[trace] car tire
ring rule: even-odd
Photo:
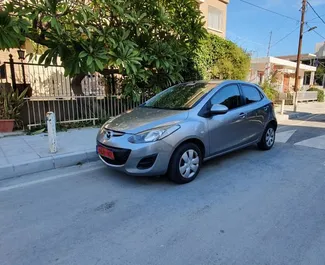
[[[273,146],[275,142],[276,133],[276,129],[274,125],[273,124],[269,124],[266,128],[264,132],[261,140],[258,144],[259,149],[264,150],[270,150]]]
[[[202,163],[202,153],[200,149],[196,144],[192,143],[185,143],[176,149],[170,161],[169,167],[167,175],[169,179],[176,183],[180,184],[184,184],[188,183],[192,181],[196,178],[199,173]]]

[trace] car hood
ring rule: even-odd
[[[108,121],[104,124],[105,128],[112,130],[117,131],[134,134],[148,130],[153,128],[158,127],[164,126],[170,124],[175,124],[183,120],[187,119],[189,111],[177,110],[171,110],[148,108],[142,107],[138,107],[124,114],[118,116]]]

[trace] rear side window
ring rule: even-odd
[[[249,104],[260,101],[262,98],[262,96],[260,92],[253,86],[241,84],[243,85],[241,85],[243,93],[244,96],[245,104]]]

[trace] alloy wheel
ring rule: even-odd
[[[274,144],[275,138],[275,132],[273,128],[272,127],[268,129],[266,135],[266,144],[269,148],[270,147]]]

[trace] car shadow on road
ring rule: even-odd
[[[170,182],[166,176],[131,176],[121,172],[115,171],[114,170],[109,168],[108,168],[103,169],[107,172],[105,175],[105,179],[112,181],[113,181],[118,184],[127,185],[133,185],[137,186],[142,185],[140,186],[151,185],[167,185],[169,186],[174,184]]]
[[[126,174],[113,170],[109,168],[104,168],[106,174],[102,174],[104,175],[106,180],[112,181],[117,184],[121,185],[132,186],[151,186],[167,187],[180,186],[176,184],[169,180],[167,176],[155,176],[151,177],[147,176],[130,176]],[[202,168],[199,174],[198,178],[203,179],[205,175],[209,174],[210,170],[217,171],[219,166],[224,166],[224,164],[230,163],[235,160],[238,162],[238,160],[242,160],[242,162],[249,160],[253,160],[252,155],[253,153],[253,157],[259,156],[261,152],[255,145],[249,147],[220,156],[210,160],[203,163]],[[198,180],[193,180],[195,181],[191,183],[194,183]]]

